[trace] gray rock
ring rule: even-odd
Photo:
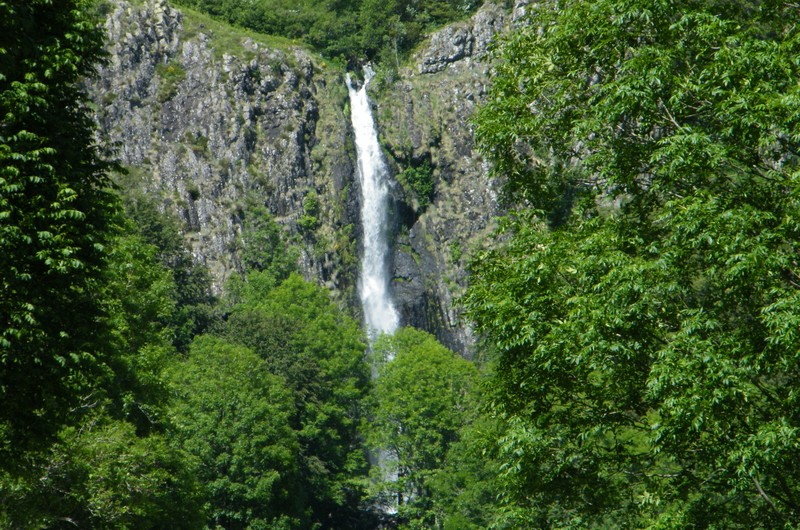
[[[419,69],[420,73],[432,73],[440,71],[449,64],[462,59],[472,54],[473,37],[470,28],[449,26],[441,30],[433,35],[427,53],[423,55]]]
[[[255,196],[275,214],[290,234],[300,234],[297,222],[302,212],[302,198],[310,190],[332,197],[321,213],[320,235],[331,239],[337,227],[353,223],[352,209],[337,206],[347,185],[342,175],[353,173],[346,143],[347,118],[334,108],[321,109],[317,99],[327,83],[316,75],[312,58],[299,48],[285,51],[271,49],[245,38],[239,48],[222,53],[212,31],[194,23],[192,38],[185,38],[186,17],[160,0],[150,0],[138,7],[119,0],[106,23],[110,58],[91,88],[98,108],[97,117],[103,139],[118,146],[117,156],[123,164],[144,175],[142,187],[156,195],[185,222],[185,236],[196,258],[209,266],[218,290],[230,274],[238,270],[242,211],[247,198]],[[343,258],[332,243],[321,246],[316,238],[310,238],[303,259],[307,277],[331,278],[333,269]],[[341,151],[334,164],[311,165],[311,149],[321,140]],[[319,131],[320,115],[335,123]],[[334,288],[350,286],[354,281],[342,277]]]
[[[503,31],[506,23],[506,16],[505,12],[500,6],[491,3],[487,3],[479,10],[473,18],[472,30],[473,38],[473,55],[479,57],[484,55],[488,50],[490,44],[495,36]]]
[[[456,62],[466,59],[482,57],[486,52],[493,37],[503,29],[505,22],[505,13],[502,8],[492,3],[487,3],[467,22],[448,26],[434,33],[430,38],[429,44],[417,55],[418,72],[422,74],[429,74],[439,72]]]
[[[361,235],[357,183],[344,80],[339,72],[327,70],[322,60],[301,49],[275,49],[247,37],[236,46],[215,37],[214,32],[160,0],[149,0],[139,6],[118,0],[107,22],[109,60],[91,86],[102,140],[118,146],[117,157],[139,177],[139,186],[185,222],[183,234],[195,259],[208,265],[218,290],[231,274],[241,270],[242,220],[254,198],[271,212],[301,248],[299,264],[305,276],[331,288],[357,314],[360,310],[356,293]],[[396,173],[413,163],[427,162],[433,170],[434,192],[431,204],[424,208],[399,184],[395,187],[397,236],[393,254],[393,290],[403,323],[430,331],[448,346],[469,356],[474,338],[454,303],[464,290],[469,249],[492,229],[492,220],[499,211],[496,182],[488,178],[487,165],[475,151],[469,118],[484,96],[489,65],[479,62],[493,37],[502,30],[507,18],[502,8],[489,3],[469,20],[438,31],[396,85],[374,95],[381,138]],[[300,227],[304,197],[313,190],[320,203],[319,223],[311,232]]]
[[[427,161],[433,169],[434,194],[432,203],[423,209],[416,206],[412,191],[398,187],[397,200],[405,206],[399,207],[401,232],[394,254],[393,285],[396,301],[404,322],[433,332],[442,343],[468,356],[472,350],[474,338],[456,303],[465,290],[467,279],[466,265],[472,249],[480,244],[493,229],[493,219],[502,211],[498,201],[499,182],[489,177],[488,166],[476,151],[469,118],[484,98],[490,65],[482,60],[492,39],[505,27],[508,18],[500,7],[487,3],[470,21],[443,29],[432,36],[429,45],[421,51],[411,69],[401,71],[401,80],[377,100],[379,127],[382,141],[390,154],[397,174],[412,165]]]

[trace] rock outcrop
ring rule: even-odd
[[[378,99],[378,117],[382,140],[392,157],[398,176],[410,168],[429,168],[433,186],[433,195],[429,205],[422,205],[409,187],[398,186],[400,228],[394,250],[394,288],[404,323],[435,332],[440,341],[457,351],[468,352],[474,340],[456,305],[466,285],[466,265],[472,248],[480,242],[493,227],[492,221],[499,213],[498,197],[499,183],[489,178],[488,166],[475,149],[470,118],[485,94],[490,66],[485,57],[490,40],[506,26],[506,12],[496,4],[487,3],[470,20],[446,27],[434,34],[415,56],[415,65],[401,72],[399,81],[381,93]]]
[[[505,26],[506,14],[503,9],[492,3],[487,3],[468,21],[450,25],[435,33],[430,38],[429,43],[416,57],[418,73],[427,74],[435,73],[466,59],[476,59],[481,58],[485,55],[494,36],[502,31]]]
[[[164,207],[173,209],[185,222],[185,235],[197,259],[209,265],[218,289],[226,277],[240,268],[238,253],[242,217],[254,200],[262,203],[303,247],[302,265],[307,275],[340,289],[352,285],[353,261],[337,243],[337,236],[357,219],[357,204],[348,191],[354,168],[348,148],[348,120],[342,111],[346,97],[343,80],[323,71],[324,66],[309,53],[297,47],[278,49],[245,37],[224,26],[197,15],[188,16],[168,6],[163,0],[150,1],[140,8],[119,0],[107,20],[110,59],[92,88],[98,108],[97,114],[105,140],[118,147],[117,157],[139,178],[144,189],[163,198]],[[298,226],[305,196],[311,193],[322,197],[318,223],[313,231]]]
[[[356,295],[360,235],[357,182],[345,83],[342,72],[327,67],[322,59],[297,46],[268,44],[257,36],[248,36],[200,15],[175,9],[162,0],[147,0],[142,6],[116,0],[106,23],[110,57],[92,88],[103,140],[117,146],[117,157],[129,168],[135,184],[155,196],[184,220],[185,236],[197,260],[208,265],[218,290],[228,276],[241,270],[242,221],[254,204],[265,205],[301,249],[301,267],[307,277],[327,285],[358,313]],[[395,189],[397,232],[394,243],[393,288],[404,324],[427,329],[453,349],[468,353],[472,339],[454,304],[465,284],[465,262],[470,246],[488,230],[498,209],[495,183],[488,181],[486,163],[475,153],[469,118],[485,92],[489,65],[480,62],[493,35],[505,25],[506,12],[490,3],[469,20],[438,31],[417,54],[414,66],[401,72],[397,82],[371,95],[377,106],[376,119],[394,171],[407,176],[409,169],[432,181],[433,193],[420,198],[401,177]],[[314,220],[308,221],[307,197],[315,197]]]

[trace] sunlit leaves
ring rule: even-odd
[[[253,526],[274,524],[285,516],[298,516],[301,508],[296,489],[299,442],[289,423],[294,409],[291,395],[283,380],[269,373],[264,361],[247,348],[208,337],[195,340],[186,361],[173,367],[171,379],[178,397],[171,413],[176,429],[176,440],[183,449],[198,459],[200,466],[199,476],[211,507],[210,520],[226,528],[247,528]]]
[[[180,0],[180,3],[200,9],[231,23],[265,33],[303,40],[328,57],[352,61],[379,57],[383,61],[395,63],[399,54],[405,54],[424,38],[426,30],[465,16],[479,6],[480,2],[473,0],[289,0],[268,0],[257,2],[238,0]]]
[[[250,273],[243,284],[237,283],[237,302],[222,332],[227,340],[249,347],[262,359],[266,370],[283,378],[290,389],[295,409],[289,420],[301,446],[297,462],[303,476],[299,481],[306,497],[295,499],[302,503],[311,503],[310,517],[314,520],[328,520],[332,524],[350,518],[364,491],[359,481],[366,473],[366,462],[358,429],[364,412],[362,402],[368,390],[369,372],[364,356],[365,347],[361,331],[356,323],[333,304],[327,291],[293,274],[280,284],[267,271]],[[283,258],[275,256],[272,262],[277,264]]]
[[[730,528],[798,523],[797,443],[798,328],[797,305],[798,207],[796,187],[800,33],[796,6],[768,3],[640,2],[630,0],[540,4],[522,30],[514,33],[497,49],[501,59],[490,98],[477,120],[478,140],[499,175],[508,179],[508,198],[544,211],[513,215],[498,247],[473,262],[475,281],[465,301],[478,327],[498,349],[494,410],[509,422],[501,445],[513,513],[517,510],[547,525],[654,526],[721,525]]]
[[[402,498],[399,511],[402,516],[413,519],[417,525],[432,525],[431,514],[426,512],[431,502],[428,483],[445,464],[445,457],[451,445],[458,441],[461,429],[468,421],[473,412],[477,370],[473,364],[459,357],[437,342],[432,335],[410,328],[403,328],[392,337],[384,336],[375,344],[375,355],[379,365],[374,397],[375,406],[368,433],[372,446],[386,452],[389,456],[386,466],[396,467],[397,481],[384,485]]]

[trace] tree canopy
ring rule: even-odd
[[[176,442],[199,461],[198,479],[204,484],[206,498],[210,505],[209,522],[216,528],[297,528],[303,509],[298,483],[298,454],[300,449],[296,433],[290,427],[289,420],[294,411],[290,392],[283,379],[269,373],[264,360],[247,348],[204,336],[193,343],[186,361],[173,366],[171,379],[175,390],[179,395],[171,412],[176,429]]]
[[[473,263],[474,280],[465,302],[479,330],[497,348],[494,409],[506,426],[500,442],[508,513],[535,526],[580,527],[591,526],[748,528],[799,524],[800,518],[798,383],[798,217],[798,128],[800,117],[800,32],[797,5],[780,2],[742,2],[600,0],[539,3],[521,30],[512,33],[499,45],[497,69],[488,101],[478,115],[475,134],[497,173],[507,179],[506,197],[521,208],[505,221],[500,247],[479,256]]]
[[[382,336],[374,345],[374,356],[378,365],[374,394],[373,416],[366,431],[371,447],[385,452],[388,481],[383,485],[399,502],[398,513],[415,528],[437,526],[438,514],[432,508],[430,482],[445,465],[446,456],[451,446],[459,440],[462,428],[469,422],[474,411],[476,395],[474,389],[477,378],[477,368],[442,345],[430,334],[411,328],[403,328],[391,336]]]
[[[482,341],[483,367],[464,360],[421,331],[406,328],[374,344],[377,379],[371,383],[362,330],[324,290],[295,273],[297,256],[263,206],[245,212],[238,275],[229,282],[221,304],[211,296],[208,272],[188,255],[176,224],[150,198],[127,189],[119,201],[110,182],[81,82],[102,58],[102,39],[88,0],[10,0],[0,7],[0,187],[0,526],[14,528],[375,528],[369,512],[367,445],[390,456],[380,464],[398,476],[378,486],[399,500],[396,523],[405,528],[793,528],[800,525],[800,106],[800,8],[794,3],[699,0],[565,0],[528,4],[529,14],[495,47],[492,85],[474,122],[477,142],[505,184],[505,199],[511,207],[491,248],[478,254],[464,304]],[[451,1],[257,2],[184,0],[238,24],[303,39],[331,55],[399,58],[428,28],[466,13],[477,4]],[[319,198],[308,194],[302,223],[313,226]]]
[[[249,347],[262,359],[269,372],[283,378],[290,389],[295,409],[289,420],[300,444],[300,454],[298,458],[304,502],[310,509],[312,519],[325,527],[352,526],[364,493],[362,481],[367,471],[367,463],[359,432],[363,411],[362,402],[369,390],[369,371],[364,355],[363,335],[356,322],[341,312],[331,300],[328,292],[293,274],[278,285],[270,274],[262,271],[249,273],[245,283],[237,288],[237,302],[220,333],[226,340]]]

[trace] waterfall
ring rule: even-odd
[[[388,170],[378,139],[366,90],[373,73],[370,69],[365,68],[365,81],[360,89],[355,88],[349,75],[347,77],[351,109],[351,117],[355,138],[358,166],[357,173],[362,194],[361,213],[364,247],[359,285],[359,291],[365,318],[368,337],[371,343],[382,333],[395,333],[399,323],[399,316],[392,302],[389,291],[387,210],[389,201]]]
[[[388,171],[378,139],[366,90],[367,85],[374,74],[369,68],[365,68],[365,81],[359,90],[354,87],[349,74],[347,80],[357,155],[357,173],[361,190],[361,213],[364,247],[359,284],[359,289],[370,346],[382,333],[391,334],[395,332],[399,323],[399,316],[392,302],[389,291],[387,210],[389,198]],[[370,451],[370,462],[379,468],[385,481],[394,483],[397,479],[397,472],[391,469],[397,460],[385,451]],[[397,513],[397,502],[392,496],[384,494],[383,498],[375,498],[375,508],[389,517]],[[378,374],[373,366],[373,378]]]

